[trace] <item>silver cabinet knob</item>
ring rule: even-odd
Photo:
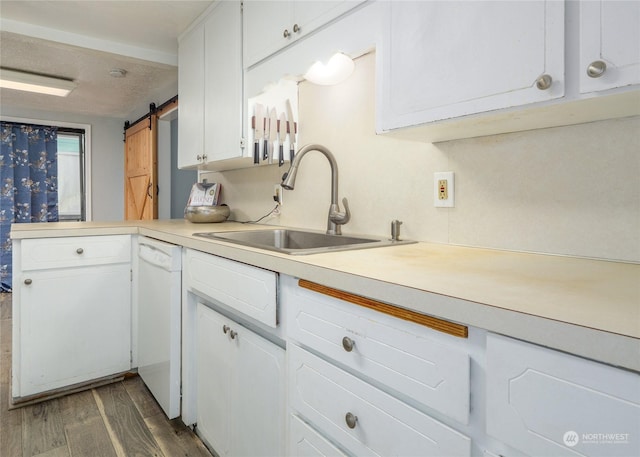
[[[540,90],[546,90],[550,88],[552,84],[552,79],[551,75],[543,74],[536,81],[536,87]]]
[[[283,36],[284,38],[288,38],[291,35],[289,31],[287,30],[289,29],[285,29],[283,32]]]
[[[227,333],[230,329],[230,327],[226,325],[223,325],[223,333],[226,334],[227,334]]]
[[[294,24],[293,28],[293,32],[295,33],[299,33],[301,29],[299,25],[298,24]]]
[[[353,414],[350,412],[348,412],[345,417],[345,420],[347,425],[350,429],[354,429],[356,426],[358,418]]]
[[[598,60],[591,63],[587,68],[587,75],[592,78],[598,78],[602,76],[606,71],[607,67],[606,62]]]
[[[353,350],[355,343],[352,339],[348,337],[344,337],[342,340],[342,344],[344,349],[346,352],[350,352]]]
[[[32,279],[31,279],[28,278],[24,280],[24,284],[27,285],[31,285],[32,283]]]
[[[237,332],[236,332],[232,330],[229,333],[229,334],[231,338],[231,339],[235,339],[236,335],[237,337]]]
[[[80,255],[81,253],[82,255],[84,251],[83,248],[78,248],[77,250],[76,248],[76,253]]]

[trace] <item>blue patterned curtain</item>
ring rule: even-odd
[[[25,125],[3,122],[0,125],[1,140],[0,161],[0,275],[2,291],[10,291],[12,280],[12,262],[10,233],[11,223],[53,222],[58,220],[57,171],[57,127]]]

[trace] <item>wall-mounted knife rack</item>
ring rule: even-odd
[[[252,116],[251,121],[251,130],[255,130],[256,125],[255,124],[255,116]],[[286,122],[287,126],[287,134],[291,133],[291,128],[290,130],[291,122],[288,121]],[[294,121],[294,134],[298,132],[297,127],[298,123]],[[263,121],[263,129],[267,128],[266,127],[266,122],[269,118],[265,118]],[[280,122],[278,119],[277,124],[277,130],[279,130],[280,126]]]

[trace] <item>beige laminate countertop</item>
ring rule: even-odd
[[[295,256],[194,237],[193,232],[248,230],[274,227],[226,222],[219,224],[193,224],[183,220],[26,224],[13,224],[11,233],[12,239],[118,234],[140,234],[287,274],[445,319],[489,330],[630,369],[640,371],[640,265],[551,255],[533,254],[425,243],[299,256]]]

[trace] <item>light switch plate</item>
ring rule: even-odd
[[[454,172],[436,172],[434,175],[434,207],[454,207]]]

